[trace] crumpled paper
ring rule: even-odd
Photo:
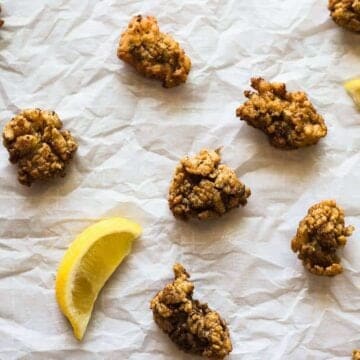
[[[359,74],[360,37],[339,28],[329,19],[326,0],[256,0],[182,0],[125,1],[107,0],[2,0],[5,27],[0,30],[0,123],[1,127],[20,109],[34,107],[55,110],[79,142],[79,150],[65,178],[43,186],[24,187],[16,182],[16,167],[8,163],[5,148],[0,149],[0,359],[105,359],[158,360],[194,358],[179,351],[154,323],[148,302],[172,277],[172,264],[178,260],[189,270],[196,287],[195,296],[217,310],[228,322],[234,347],[230,359],[252,360],[259,359],[350,359],[352,349],[360,347],[360,245],[357,230],[343,251],[344,274],[331,279],[308,274],[289,247],[298,223],[312,203],[332,197],[346,210],[346,221],[359,229],[360,133],[359,114],[341,86],[343,81]],[[54,282],[57,267],[67,247],[79,232],[95,221],[110,216],[123,216],[140,222],[145,232],[136,243],[131,254],[115,273],[101,293],[83,343],[78,343],[55,301]],[[235,108],[244,101],[243,90],[247,89],[251,75],[286,82],[290,90],[305,90],[327,122],[329,133],[316,147],[288,152],[271,148],[265,136],[235,118]],[[167,206],[167,191],[174,168],[184,154],[194,154],[204,147],[216,148],[223,146],[223,159],[252,190],[248,205],[214,221],[184,223],[174,219]],[[174,89],[163,89],[158,82],[143,78],[116,57],[116,49],[120,34],[132,16],[138,14],[156,15],[162,30],[171,33],[181,44],[192,60],[193,67],[186,84]]]

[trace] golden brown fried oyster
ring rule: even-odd
[[[168,198],[169,206],[175,217],[186,220],[190,217],[196,217],[201,220],[207,219],[216,216],[221,216],[232,209],[246,204],[251,192],[237,177],[234,171],[226,165],[220,164],[221,159],[219,150],[214,151],[203,149],[199,154],[194,157],[184,157],[180,162],[175,171],[173,179],[170,186]]]
[[[58,176],[65,176],[65,167],[77,149],[77,143],[69,131],[61,130],[63,125],[56,113],[52,111],[46,111],[38,109],[28,109],[22,111],[6,124],[3,130],[3,142],[10,155],[9,160],[13,163],[18,163],[18,179],[21,184],[31,186],[32,183],[38,180],[46,180]]]
[[[210,309],[207,304],[200,303],[199,301],[192,298],[194,289],[193,283],[188,280],[190,276],[181,264],[175,264],[173,268],[175,276],[175,280],[158,293],[152,300],[150,306],[153,312],[154,319],[157,324],[170,338],[179,348],[186,352],[199,355],[213,360],[224,359],[232,350],[232,344],[227,326],[218,313]]]
[[[360,360],[360,350],[353,350],[352,360]]]
[[[285,149],[295,149],[316,144],[319,139],[327,135],[327,128],[321,115],[318,114],[313,106],[304,92],[287,92],[285,83],[270,83],[261,78],[251,78],[251,85],[257,92],[245,91],[244,94],[249,100],[243,105],[236,110],[236,115],[242,120],[246,121],[248,125],[261,130],[268,135],[271,144],[275,147]]]
[[[334,276],[344,271],[336,252],[339,247],[345,246],[346,242],[346,237],[350,236],[355,229],[351,226],[345,226],[344,212],[343,209],[337,206],[335,201],[331,200],[326,200],[312,206],[308,211],[308,215],[299,223],[296,236],[293,239],[291,244],[292,250],[298,254],[298,258],[302,260],[304,266],[312,273],[316,275]]]
[[[169,88],[173,87],[185,82],[191,67],[191,63],[190,59],[181,48],[179,44],[170,36],[164,33],[160,32],[157,20],[151,16],[144,17],[139,15],[132,18],[127,28],[121,37],[117,52],[118,57],[124,61],[135,67],[136,70],[144,76],[161,80],[164,87]]]
[[[329,0],[329,6],[330,14],[334,22],[340,26],[348,30],[356,32],[360,32],[360,0]]]

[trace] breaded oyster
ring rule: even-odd
[[[248,125],[261,130],[268,136],[271,144],[275,147],[283,149],[295,149],[316,144],[323,137],[327,135],[327,128],[322,117],[315,109],[304,92],[287,92],[285,83],[271,83],[261,78],[251,78],[251,85],[257,92],[245,91],[244,93],[248,100],[236,110],[236,115],[242,120],[246,121]]]
[[[360,350],[353,350],[352,360],[360,360]]]
[[[221,216],[232,209],[246,204],[251,192],[237,177],[234,171],[226,165],[220,163],[221,159],[219,150],[212,150],[202,149],[199,154],[194,157],[187,156],[182,159],[176,169],[170,186],[168,198],[169,206],[175,217],[186,220],[190,217],[196,217],[201,220],[207,219],[216,216]]]
[[[329,6],[330,14],[334,22],[340,26],[348,30],[355,32],[360,32],[360,0],[329,0]]]
[[[18,165],[18,179],[21,184],[29,186],[34,182],[38,180],[45,180],[59,176],[65,176],[65,167],[72,157],[77,148],[77,144],[70,132],[62,129],[62,123],[55,112],[36,109],[28,109],[22,111],[6,124],[3,130],[3,142],[10,155],[9,160],[13,163]]]
[[[173,268],[175,276],[175,280],[167,285],[152,300],[150,306],[153,312],[154,319],[157,324],[170,338],[179,348],[186,352],[202,356],[209,359],[216,360],[224,359],[232,350],[232,345],[227,325],[217,312],[210,309],[207,304],[201,303],[193,298],[194,285],[189,280],[189,275],[181,264],[175,264]]]
[[[345,246],[347,239],[355,229],[351,226],[345,226],[344,212],[342,208],[338,207],[335,201],[331,200],[326,200],[312,206],[308,211],[308,215],[299,223],[296,236],[292,239],[291,246],[293,251],[298,254],[298,258],[302,260],[303,264],[307,270],[316,275],[334,276],[344,271],[336,252],[339,247]]]
[[[127,28],[121,36],[120,42],[117,51],[118,57],[124,61],[135,67],[136,70],[144,76],[161,80],[164,87],[169,88],[173,87],[185,82],[191,67],[191,63],[190,59],[181,48],[178,42],[173,39],[170,35],[160,32],[157,20],[151,16],[144,17],[139,15],[132,18]]]

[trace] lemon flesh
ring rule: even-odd
[[[349,94],[353,99],[355,103],[358,107],[360,110],[360,78],[356,78],[348,81],[344,83],[344,86],[347,91]]]
[[[66,252],[59,266],[56,278],[56,298],[62,312],[68,319],[72,325],[75,337],[79,340],[83,339],[97,297],[106,282],[125,257],[129,254],[131,250],[132,242],[141,234],[142,230],[139,225],[129,220],[122,218],[111,218],[99,222],[89,227],[84,231],[75,239]]]

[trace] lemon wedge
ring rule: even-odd
[[[345,82],[344,85],[345,88],[350,95],[353,99],[356,105],[360,108],[360,78],[356,78]]]
[[[56,298],[62,312],[68,319],[72,325],[75,337],[80,341],[83,337],[85,332],[93,310],[94,304],[100,291],[106,282],[125,257],[130,253],[132,244],[135,239],[140,236],[142,230],[139,225],[129,220],[122,218],[110,218],[99,222],[85,229],[72,243],[66,252],[59,266],[56,278]]]

